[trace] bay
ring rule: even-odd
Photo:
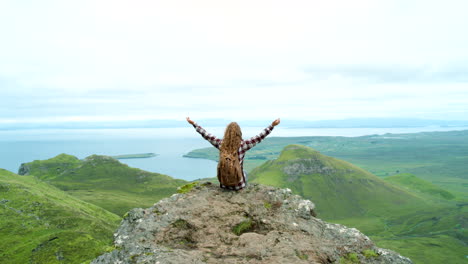
[[[216,177],[216,162],[200,159],[183,158],[183,155],[194,149],[212,146],[190,127],[184,128],[93,129],[36,129],[14,130],[0,130],[0,167],[16,173],[21,163],[51,158],[62,153],[70,154],[82,159],[93,154],[106,155],[114,155],[144,153],[155,153],[159,155],[151,158],[121,160],[121,162],[140,169],[165,174],[177,178],[187,180],[195,180],[201,178]],[[351,137],[375,134],[398,133],[412,133],[434,131],[441,131],[464,130],[468,127],[431,127],[409,128],[315,128],[293,129],[278,127],[272,132],[271,136],[283,137],[302,136],[346,136]],[[260,127],[245,127],[243,131],[243,137],[248,138],[257,134],[264,128]],[[220,137],[223,135],[224,127],[206,127],[208,131]]]

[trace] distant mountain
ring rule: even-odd
[[[80,199],[97,205],[121,216],[131,209],[137,207],[150,206],[160,199],[171,195],[176,192],[177,187],[186,183],[186,181],[172,178],[166,175],[144,171],[139,169],[133,168],[121,163],[117,160],[107,156],[103,156],[93,155],[81,160],[73,156],[65,154],[61,154],[53,158],[41,161],[37,160],[32,162],[22,164],[19,170],[19,175],[33,175]]]
[[[184,127],[188,125],[185,120],[137,120],[133,121],[84,121],[62,122],[32,123],[22,122],[14,123],[0,124],[0,130],[28,129],[103,129],[110,128],[108,129],[129,128],[155,128],[178,127]]]
[[[324,155],[313,149],[302,145],[290,145],[285,147],[277,159],[266,162],[252,171],[249,176],[251,182],[259,183],[283,188],[288,187],[296,193],[316,202],[318,215],[325,219],[337,219],[364,216],[368,214],[384,214],[399,211],[406,211],[427,206],[424,200],[404,190],[386,182],[376,176],[345,161]]]
[[[106,251],[111,244],[113,232],[122,218],[116,215],[96,206],[78,199],[31,176],[20,176],[0,168],[0,263],[83,263]]]
[[[320,120],[316,121],[283,119],[281,123],[282,127],[293,128],[362,128],[421,127],[433,126],[444,127],[463,127],[468,126],[468,120],[435,120],[412,118],[354,118],[338,120]],[[0,130],[25,129],[86,129],[127,128],[176,128],[190,126],[182,117],[180,120],[149,120],[97,121],[50,122],[48,123],[30,123],[24,122],[0,124]],[[272,117],[272,120],[239,120],[217,119],[204,119],[196,120],[199,124],[209,127],[224,127],[229,123],[235,121],[239,123],[242,127],[262,127],[272,122],[277,117]]]
[[[393,128],[391,127],[400,128],[423,127],[433,126],[442,127],[461,127],[468,126],[468,120],[463,120],[459,121],[455,120],[435,120],[411,118],[350,118],[352,119],[334,120],[306,121],[283,120],[282,125],[291,128]]]

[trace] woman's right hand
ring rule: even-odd
[[[192,125],[194,125],[195,122],[193,121],[188,117],[186,119],[188,120],[186,121]]]
[[[280,119],[279,118],[275,120],[272,122],[272,125],[273,127],[279,124],[280,123]]]

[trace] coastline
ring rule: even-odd
[[[158,156],[158,154],[152,153],[140,153],[138,154],[129,154],[117,155],[111,156],[112,158],[117,159],[135,159],[150,158]]]

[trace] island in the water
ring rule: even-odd
[[[111,156],[112,158],[119,159],[132,159],[145,158],[149,158],[157,156],[157,154],[153,153],[142,153],[138,154],[129,154],[119,155]]]

